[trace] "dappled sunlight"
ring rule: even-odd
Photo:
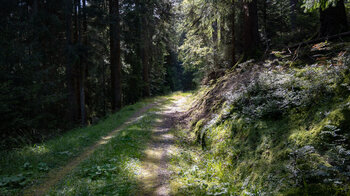
[[[139,102],[134,105],[126,106],[118,112],[110,115],[95,125],[71,130],[65,133],[61,136],[58,136],[41,144],[37,144],[33,146],[27,146],[20,149],[16,149],[11,151],[1,152],[0,157],[0,185],[0,192],[4,190],[12,192],[8,194],[19,195],[24,191],[24,195],[33,195],[34,190],[38,196],[47,191],[61,179],[72,172],[72,168],[76,167],[80,162],[90,155],[91,149],[101,146],[107,145],[114,137],[107,134],[119,127],[125,122],[136,113],[142,112],[145,107],[150,102]],[[141,129],[135,126],[136,131]]]
[[[141,163],[140,159],[132,158],[128,158],[122,165],[122,169],[126,172],[127,172],[129,177],[133,177],[133,178],[140,174],[142,172],[141,167]]]
[[[185,117],[191,119],[187,131],[180,127],[174,132],[179,140],[178,145],[180,149],[173,152],[171,169],[175,174],[171,182],[172,194],[177,195],[256,195],[262,194],[271,195],[338,195],[346,195],[349,191],[347,169],[342,165],[349,162],[348,128],[350,124],[349,97],[348,93],[338,92],[339,87],[344,79],[344,73],[349,73],[348,68],[344,66],[334,67],[327,67],[315,65],[305,65],[298,67],[290,67],[278,70],[261,68],[260,64],[254,63],[246,67],[246,70],[228,73],[218,81],[208,87],[202,88],[198,100]],[[286,194],[290,191],[295,194]],[[312,191],[307,187],[313,187]]]
[[[175,137],[169,132],[173,124],[172,120],[172,112],[174,107],[179,107],[172,102],[165,99],[155,105],[167,106],[149,110],[148,112],[137,116],[131,119],[118,129],[103,137],[94,145],[57,173],[51,173],[48,175],[51,179],[41,188],[37,187],[39,196],[48,190],[44,187],[51,187],[65,176],[67,176],[62,183],[50,192],[50,195],[76,195],[80,193],[116,195],[143,195],[147,193],[162,195],[169,192],[168,180],[170,177],[167,164],[169,155],[173,151],[172,146]],[[58,179],[52,176],[59,175]],[[73,172],[72,168],[77,168]],[[172,107],[168,107],[171,103]],[[71,171],[72,175],[68,175]]]
[[[139,181],[141,182],[142,188],[143,193],[140,193],[140,195],[169,195],[170,191],[169,181],[170,179],[171,173],[168,167],[168,164],[171,153],[173,153],[174,149],[174,145],[175,139],[173,135],[170,130],[173,126],[173,119],[177,113],[181,110],[186,100],[180,93],[176,93],[176,94],[169,97],[168,103],[159,108],[159,116],[161,117],[154,120],[155,125],[152,131],[153,135],[147,149],[143,152],[145,156],[142,160],[142,172],[139,176]]]
[[[50,149],[45,145],[36,145],[34,146],[29,148],[29,150],[35,154],[40,155],[47,153],[51,152],[50,151]]]
[[[130,124],[131,124],[135,122],[139,121],[143,119],[145,115],[142,115],[138,117],[127,123]]]
[[[93,145],[86,149],[85,151],[62,168],[57,171],[52,171],[47,174],[48,178],[44,183],[27,190],[24,195],[42,195],[55,185],[66,176],[66,184],[62,184],[62,189],[58,188],[51,191],[53,195],[76,195],[77,192],[85,192],[107,191],[113,187],[120,192],[130,192],[137,184],[135,176],[140,173],[140,164],[139,157],[141,153],[138,146],[143,147],[146,143],[140,141],[147,139],[147,130],[151,125],[148,123],[155,114],[143,114],[155,104],[150,104],[135,113],[133,117],[128,120],[122,125],[107,135],[102,137]],[[125,182],[129,188],[124,188],[117,185],[120,180]],[[114,181],[106,180],[112,176],[122,179]],[[71,175],[67,176],[70,173],[77,167],[81,169],[73,172]],[[71,153],[68,151],[64,151],[61,156]],[[107,158],[113,154],[116,156],[113,158]],[[79,137],[84,140],[87,137]],[[109,177],[103,180],[99,178]],[[69,138],[71,143],[73,138]],[[115,176],[115,171],[119,174]]]
[[[154,120],[156,121],[154,122],[158,123],[162,123],[163,121],[163,119],[158,118]]]
[[[280,195],[290,196],[309,195],[350,195],[350,0],[2,0],[0,6],[0,196],[166,196],[247,195],[251,196]]]
[[[106,137],[102,137],[100,141],[97,143],[100,145],[106,144],[115,136],[104,136]]]

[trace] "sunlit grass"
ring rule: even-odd
[[[100,148],[95,152],[86,160],[73,171],[73,173],[66,178],[48,194],[51,195],[134,195],[140,190],[139,174],[141,176],[142,168],[142,159],[146,156],[145,152],[152,135],[152,129],[158,118],[156,112],[160,109],[152,108],[133,124],[122,130],[105,145]],[[161,103],[166,102],[166,98]]]
[[[27,146],[23,148],[10,151],[6,151],[0,152],[0,195],[17,195],[27,187],[37,184],[43,181],[43,177],[51,170],[64,165],[82,152],[87,147],[92,145],[102,137],[114,130],[123,123],[138,110],[152,101],[153,100],[146,100],[130,106],[126,106],[118,112],[110,115],[96,125],[77,129],[69,131],[61,136],[40,144],[36,144],[33,146]]]

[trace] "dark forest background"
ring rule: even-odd
[[[171,10],[172,6],[169,1],[124,1],[120,2],[116,1],[91,0],[87,1],[71,0],[32,0],[24,1],[2,0],[0,8],[0,28],[1,32],[0,41],[0,92],[0,109],[1,123],[0,127],[2,144],[15,144],[37,141],[79,125],[85,125],[93,123],[110,112],[120,109],[121,106],[134,103],[142,98],[179,90],[194,88],[189,84],[182,83],[183,70],[177,60],[173,14]]]
[[[347,32],[347,0],[322,0],[318,1],[304,0],[252,0],[248,1],[220,0],[63,0],[0,0],[0,126],[1,148],[9,148],[24,144],[39,142],[75,127],[93,124],[110,113],[118,110],[125,105],[132,104],[143,98],[164,94],[172,91],[193,90],[199,85],[221,76],[225,70],[230,69],[237,63],[253,58],[259,59],[267,56],[273,48],[285,48],[294,44]]]

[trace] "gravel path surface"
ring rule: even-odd
[[[175,124],[177,119],[184,110],[184,102],[186,101],[186,97],[179,96],[175,96],[170,104],[164,105],[159,113],[161,117],[157,121],[154,129],[153,130],[153,137],[148,149],[145,150],[146,157],[143,161],[141,176],[142,186],[142,192],[138,195],[147,196],[166,196],[170,195],[169,180],[171,176],[171,173],[168,169],[169,159],[170,155],[174,142],[174,136],[170,132]]]

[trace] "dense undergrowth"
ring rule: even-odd
[[[43,182],[47,173],[53,169],[66,165],[72,159],[80,154],[88,147],[92,145],[102,137],[114,130],[123,123],[139,109],[150,103],[151,100],[146,100],[130,106],[126,106],[118,112],[111,115],[97,124],[89,127],[76,129],[68,132],[60,137],[55,138],[46,142],[10,151],[6,151],[0,152],[0,195],[18,195],[22,193],[24,189]],[[90,173],[98,173],[97,171],[105,169],[108,170],[107,166],[102,166],[104,167],[91,169]],[[127,141],[130,136],[126,133],[123,141]],[[96,170],[96,172],[91,170]]]
[[[247,62],[239,65],[234,71],[228,73],[212,85],[202,88],[194,97],[199,97],[195,103],[193,109],[184,117],[192,119],[190,128],[183,131],[179,130],[175,132],[180,140],[178,150],[172,157],[172,168],[175,173],[171,183],[172,190],[175,195],[350,195],[350,189],[350,64],[349,47],[347,43],[340,45],[326,43],[327,48],[314,48],[306,54],[313,57],[312,61],[285,55],[281,52],[274,53],[277,58],[269,59],[260,63]]]

